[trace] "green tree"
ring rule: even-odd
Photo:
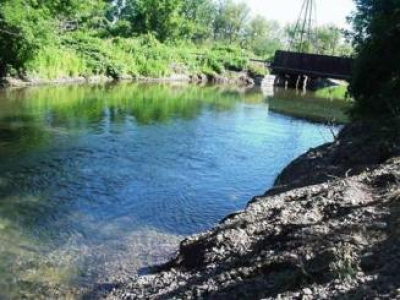
[[[269,29],[269,25],[268,21],[262,16],[258,15],[251,20],[250,21],[247,30],[246,36],[247,36],[249,40],[256,40],[260,38],[265,38],[268,34]]]
[[[343,56],[350,56],[352,53],[352,48],[348,41],[346,40],[344,31],[335,25],[324,25],[317,27],[312,30],[311,36],[305,36],[301,44],[300,43],[300,38],[299,33],[296,33],[296,24],[290,24],[285,27],[284,39],[291,51],[302,51],[308,53]],[[282,38],[280,38],[281,42]]]
[[[22,76],[27,63],[35,56],[39,49],[49,44],[55,45],[60,44],[60,27],[63,23],[72,18],[81,25],[93,23],[95,14],[100,16],[99,12],[103,11],[105,2],[101,0],[90,0],[86,1],[74,0],[0,0],[0,75],[3,76],[8,73],[17,73]]]
[[[31,59],[43,43],[48,40],[51,33],[51,29],[54,25],[51,20],[48,9],[44,6],[34,6],[30,1],[16,0],[0,1],[0,75],[2,76],[11,71],[22,73],[25,63]]]
[[[383,1],[369,0],[356,0],[358,10],[352,19],[354,30],[353,40],[357,57],[354,70],[353,78],[350,85],[350,91],[356,101],[356,106],[352,113],[354,117],[373,115],[400,115],[400,5],[399,0],[387,0]]]
[[[317,43],[318,51],[321,54],[332,55],[336,55],[337,49],[340,45],[342,36],[340,28],[337,27],[333,25],[327,25],[316,28]]]
[[[168,39],[176,39],[179,35],[182,22],[184,21],[181,14],[183,4],[183,0],[127,0],[127,4],[122,13],[122,17],[132,23],[132,29],[135,33],[142,34],[153,33],[160,41],[164,41]]]
[[[40,1],[34,1],[38,4],[35,6],[47,7],[50,11],[53,16],[61,16],[76,17],[77,15],[81,15],[99,8],[103,6],[104,1],[100,0],[88,0],[84,1],[78,0],[44,0]]]
[[[333,25],[324,25],[316,29],[317,42],[318,48],[318,53],[323,54],[329,55],[344,56],[350,56],[353,50],[350,44],[345,37],[345,32],[337,26]]]
[[[237,3],[232,0],[224,0],[219,3],[215,24],[215,38],[226,41],[230,44],[240,42],[240,40],[243,36],[246,28],[250,13],[250,9],[247,4],[243,2]]]
[[[212,37],[216,13],[216,6],[212,0],[184,0],[182,7],[182,14],[184,22],[182,29],[182,36],[188,38],[198,41],[204,40]]]
[[[285,35],[285,41],[289,49],[289,50],[298,52],[311,53],[317,52],[316,46],[317,42],[315,32],[301,34],[295,23],[286,25],[284,30],[285,32],[284,37]]]
[[[252,51],[257,55],[268,59],[274,56],[276,50],[283,48],[283,44],[281,41],[282,32],[281,27],[278,22],[274,21],[270,21],[261,16],[256,16],[248,24],[245,36],[246,38],[246,43],[251,51]]]

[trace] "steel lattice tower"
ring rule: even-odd
[[[315,32],[317,25],[317,15],[316,0],[303,0],[300,14],[295,26],[294,32],[292,34],[290,42],[290,50],[303,53],[304,52],[317,52],[318,45],[317,44],[317,40]]]

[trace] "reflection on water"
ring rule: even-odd
[[[282,88],[274,89],[274,94],[268,97],[268,101],[270,106],[270,110],[276,112],[286,114],[294,117],[303,118],[313,121],[319,121],[331,123],[348,123],[348,118],[346,111],[351,107],[351,103],[352,102],[340,99],[324,99],[315,97],[312,92],[303,93],[302,91],[291,90],[291,89],[286,90]]]
[[[253,195],[260,194],[271,186],[276,175],[290,160],[309,148],[331,140],[330,128],[274,113],[274,111],[297,115],[301,105],[302,117],[330,118],[332,113],[340,115],[341,104],[332,102],[298,97],[288,92],[278,93],[276,97],[266,97],[256,90],[247,91],[232,88],[160,85],[121,84],[117,85],[47,87],[0,91],[0,298],[44,295],[53,296],[57,293],[75,295],[91,289],[93,285],[115,281],[117,276],[134,273],[143,267],[162,262],[176,251],[180,239],[184,236],[208,229],[227,214],[242,208]]]

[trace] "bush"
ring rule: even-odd
[[[24,1],[17,0],[13,1],[1,1],[0,8],[0,76],[4,76],[11,71],[21,74],[26,65],[36,54],[40,47],[46,44],[51,38],[56,39],[52,34],[52,24],[46,11],[32,8]]]
[[[249,74],[252,76],[264,76],[268,75],[268,71],[266,67],[259,64],[249,64],[248,69]]]
[[[224,69],[224,66],[220,59],[214,54],[211,54],[206,60],[206,66],[210,68],[213,72],[218,73],[223,73]]]
[[[172,44],[162,43],[157,40],[153,34],[147,34],[136,38],[112,37],[105,37],[95,31],[85,30],[65,33],[58,39],[54,39],[53,43],[42,45],[23,66],[25,72],[30,77],[50,79],[72,76],[80,76],[105,75],[115,78],[119,78],[125,75],[155,77],[169,76],[172,72],[218,74],[222,73],[226,70],[233,70],[238,71],[247,69],[250,55],[238,47],[219,45],[215,47],[202,46],[199,50],[199,46],[183,41]]]
[[[39,77],[49,79],[64,77],[73,77],[82,75],[87,73],[88,69],[86,62],[75,50],[62,47],[46,46],[39,50],[38,54],[27,64],[27,72],[29,77]]]
[[[239,71],[246,69],[249,63],[249,53],[242,51],[239,47],[218,45],[212,48],[204,57],[203,62],[203,69],[217,73],[222,73],[226,70]]]

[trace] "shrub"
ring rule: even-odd
[[[266,67],[259,64],[249,64],[248,69],[249,74],[252,76],[264,76],[268,75],[268,71]]]
[[[63,77],[73,77],[83,75],[87,73],[87,66],[85,61],[75,50],[57,46],[46,46],[39,50],[37,54],[27,65],[27,72],[29,77],[39,77],[49,79],[53,79]]]

